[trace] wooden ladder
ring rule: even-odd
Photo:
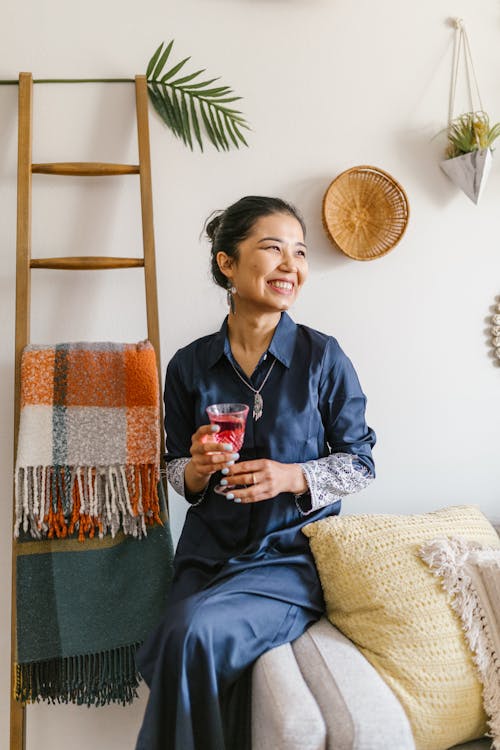
[[[159,328],[153,218],[148,115],[148,97],[146,76],[142,75],[135,76],[135,86],[139,165],[84,162],[39,164],[32,164],[32,115],[33,81],[31,73],[21,73],[19,77],[18,171],[17,196],[17,248],[16,281],[14,455],[14,464],[17,451],[20,413],[20,390],[21,356],[24,348],[30,341],[30,291],[31,269],[95,270],[99,269],[144,268],[145,291],[148,337],[155,349],[159,378],[161,378]],[[69,176],[102,176],[139,174],[142,217],[143,257],[135,258],[97,256],[36,259],[31,257],[31,225],[32,173]],[[15,700],[16,652],[16,562],[18,541],[13,540],[12,557],[11,674],[10,750],[26,750],[26,724],[25,707]],[[161,429],[161,455],[163,456],[163,429]],[[163,423],[163,410],[160,398],[160,419]]]

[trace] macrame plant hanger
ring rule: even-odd
[[[457,157],[443,160],[440,165],[445,174],[477,205],[485,185],[492,163],[492,153],[490,148],[475,150]],[[455,40],[449,101],[448,130],[452,126],[455,116],[455,101],[461,61],[463,58],[463,64],[465,71],[470,113],[479,112],[484,112],[475,70],[473,63],[469,41],[463,20],[458,17],[455,21]],[[476,100],[478,107],[473,107]]]
[[[160,342],[154,236],[148,113],[148,97],[146,75],[135,76],[135,90],[139,164],[121,164],[80,162],[32,164],[32,133],[33,81],[31,73],[21,73],[19,77],[18,166],[17,211],[15,371],[14,454],[15,463],[19,433],[21,376],[21,357],[24,347],[30,343],[30,291],[31,269],[87,270],[133,268],[144,268],[145,296],[148,337],[155,350],[159,379],[161,374],[160,359]],[[40,258],[31,258],[31,206],[33,173],[79,177],[86,176],[102,177],[114,175],[139,175],[142,223],[143,256],[131,258],[102,256]],[[10,750],[26,750],[26,708],[15,700],[16,668],[16,564],[19,542],[13,539],[12,549],[11,675],[12,679],[10,722]],[[163,429],[159,454],[163,456]],[[165,495],[166,506],[166,484],[160,483]],[[160,421],[162,425],[162,406],[160,401]]]

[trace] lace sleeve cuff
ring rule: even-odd
[[[364,489],[373,480],[373,476],[366,466],[355,455],[343,453],[335,453],[325,457],[300,464],[302,470],[305,476],[309,492],[295,498],[296,505],[301,514],[305,515],[340,500],[344,497]]]
[[[200,493],[196,494],[193,494],[188,491],[185,486],[184,477],[185,468],[190,459],[191,458],[179,458],[177,459],[173,459],[167,463],[167,476],[168,480],[176,492],[187,500],[192,505],[197,505],[201,503],[205,496],[208,486]]]

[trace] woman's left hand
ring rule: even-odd
[[[286,464],[267,459],[257,459],[236,463],[230,467],[224,477],[228,485],[238,485],[242,486],[231,490],[227,497],[231,500],[243,503],[259,502],[274,497],[283,492],[289,492],[299,494],[307,490],[307,485],[304,474],[298,464]]]

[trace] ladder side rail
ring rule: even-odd
[[[162,386],[160,338],[154,233],[152,191],[150,150],[149,137],[147,80],[145,75],[135,75],[135,80],[137,127],[140,173],[140,183],[144,261],[145,287],[148,337],[155,349],[158,371],[160,395],[160,428],[161,436],[160,451],[161,464],[163,468],[164,443]],[[167,512],[168,510],[168,495],[167,497]],[[165,483],[165,493],[167,488]]]
[[[19,77],[18,160],[17,203],[16,295],[15,332],[15,396],[14,419],[14,468],[16,460],[21,402],[21,357],[23,348],[29,343],[30,333],[30,293],[31,271],[30,267],[31,247],[31,211],[32,179],[31,167],[32,151],[32,102],[33,82],[31,73],[21,73]],[[17,542],[12,539],[11,657],[11,699],[10,722],[10,750],[26,750],[26,717],[25,707],[15,700],[17,645],[16,620],[16,554]],[[13,503],[13,525],[15,512]]]

